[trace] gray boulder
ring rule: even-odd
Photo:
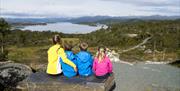
[[[22,64],[16,63],[6,62],[8,63],[1,63],[0,68],[0,88],[1,90],[5,88],[15,87],[17,84],[19,82],[23,80],[27,77],[32,73],[32,71],[30,67]]]

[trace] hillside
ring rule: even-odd
[[[136,61],[145,61],[149,60],[160,61],[171,61],[176,60],[180,58],[180,24],[180,20],[157,20],[145,21],[141,20],[139,21],[129,21],[121,23],[116,22],[109,24],[107,29],[102,29],[86,34],[67,34],[56,32],[46,31],[40,32],[34,31],[30,31],[28,30],[24,31],[17,29],[11,31],[5,38],[4,45],[6,45],[6,48],[8,52],[8,56],[10,60],[14,60],[20,62],[29,62],[37,60],[35,61],[45,62],[47,57],[47,53],[46,53],[51,43],[50,39],[54,34],[58,34],[62,37],[64,38],[68,38],[66,42],[68,41],[77,47],[73,48],[74,53],[78,51],[78,44],[80,41],[84,41],[88,42],[90,47],[89,51],[95,54],[96,51],[98,46],[103,45],[111,49],[112,50],[114,50],[120,54],[120,59],[133,62]],[[132,48],[133,50],[125,52],[122,51],[130,49]],[[149,39],[144,43],[142,42],[148,38],[148,37],[152,37]],[[143,43],[143,45],[136,47],[137,45],[141,44]],[[30,53],[31,56],[27,55]],[[29,50],[30,52],[26,51]]]
[[[153,15],[151,16],[120,16],[122,17],[118,16],[91,16],[75,17],[61,17],[45,18],[5,18],[6,21],[10,23],[48,23],[63,22],[79,23],[94,23],[92,22],[101,23],[106,23],[123,22],[133,20],[173,20],[180,19],[180,16],[165,16],[157,15]]]
[[[151,36],[152,37],[146,44],[135,50],[122,54],[120,54],[128,57],[126,58],[130,58],[130,56],[134,56],[132,57],[138,60],[154,60],[152,59],[159,60],[174,60],[178,58],[178,55],[180,58],[180,20],[165,20],[161,21],[153,20],[155,21],[150,20],[152,21],[135,21],[137,22],[132,21],[121,23],[115,23],[109,24],[107,29],[102,29],[88,34],[82,37],[82,40],[87,41],[88,41],[91,46],[105,45],[106,46],[115,48],[116,51],[122,51],[137,45],[143,41],[146,38]],[[163,58],[162,55],[164,55],[163,53],[167,54],[167,58]],[[154,52],[156,52],[158,58],[154,58]],[[150,53],[144,53],[148,51],[149,49]]]

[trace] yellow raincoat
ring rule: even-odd
[[[74,68],[77,66],[67,58],[63,48],[62,49],[61,45],[57,44],[49,48],[48,53],[47,51],[48,55],[48,60],[47,73],[50,74],[57,75],[55,74],[60,74],[62,72],[61,65],[59,61],[59,58],[61,58],[63,62],[73,67]]]

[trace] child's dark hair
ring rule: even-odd
[[[88,44],[85,42],[82,42],[79,47],[81,49],[79,50],[86,51],[88,47]]]
[[[58,35],[54,35],[52,39],[53,44],[61,44],[61,37]]]
[[[73,47],[72,46],[71,44],[66,43],[64,46],[65,50],[67,51],[71,51]]]

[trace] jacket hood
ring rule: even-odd
[[[80,61],[85,63],[89,61],[90,60],[92,60],[92,57],[90,53],[82,51],[83,52],[79,52],[76,56],[78,57],[76,58],[80,60]]]

